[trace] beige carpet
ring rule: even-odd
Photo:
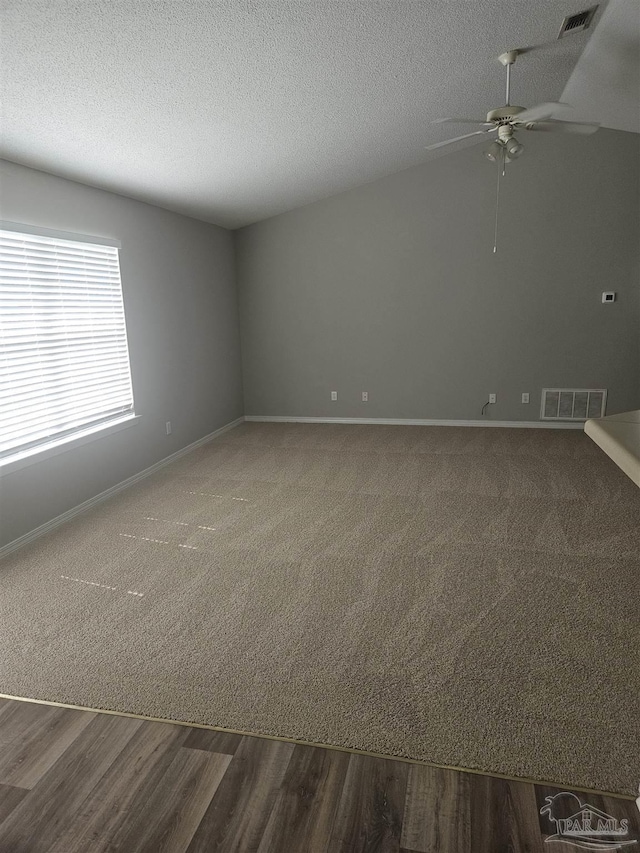
[[[640,778],[640,492],[582,433],[572,431],[330,425],[244,424],[8,558],[0,568],[0,692],[266,733],[632,795]]]

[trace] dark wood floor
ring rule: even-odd
[[[273,740],[98,713],[0,699],[0,853],[266,853],[357,853],[361,851],[417,851],[421,853],[544,853],[576,853],[576,847],[556,842],[547,846],[543,839],[555,830],[540,810],[547,797],[561,790],[526,783]],[[581,801],[631,823],[628,838],[640,838],[637,809],[631,800],[579,793]]]

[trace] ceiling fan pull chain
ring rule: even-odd
[[[497,175],[496,198],[495,223],[494,232],[494,240],[493,253],[497,252],[498,219],[499,202],[500,184],[501,171],[504,169],[504,152],[502,155],[502,163],[498,162]]]

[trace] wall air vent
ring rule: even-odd
[[[558,37],[560,39],[577,32],[586,30],[591,24],[599,5],[595,5],[584,11],[565,17],[562,24]]]
[[[541,404],[540,420],[553,420],[582,421],[592,418],[598,418],[604,416],[606,405],[606,399],[607,391],[602,389],[543,389]]]

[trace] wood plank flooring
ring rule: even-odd
[[[545,853],[576,853],[577,847],[561,842],[545,845],[545,838],[555,832],[554,824],[540,812],[546,797],[559,793],[562,789],[317,747],[106,714],[0,699],[0,853],[361,853]],[[639,839],[639,843],[621,849],[640,852],[640,817],[633,800],[577,793],[581,801],[630,823],[626,840]]]

